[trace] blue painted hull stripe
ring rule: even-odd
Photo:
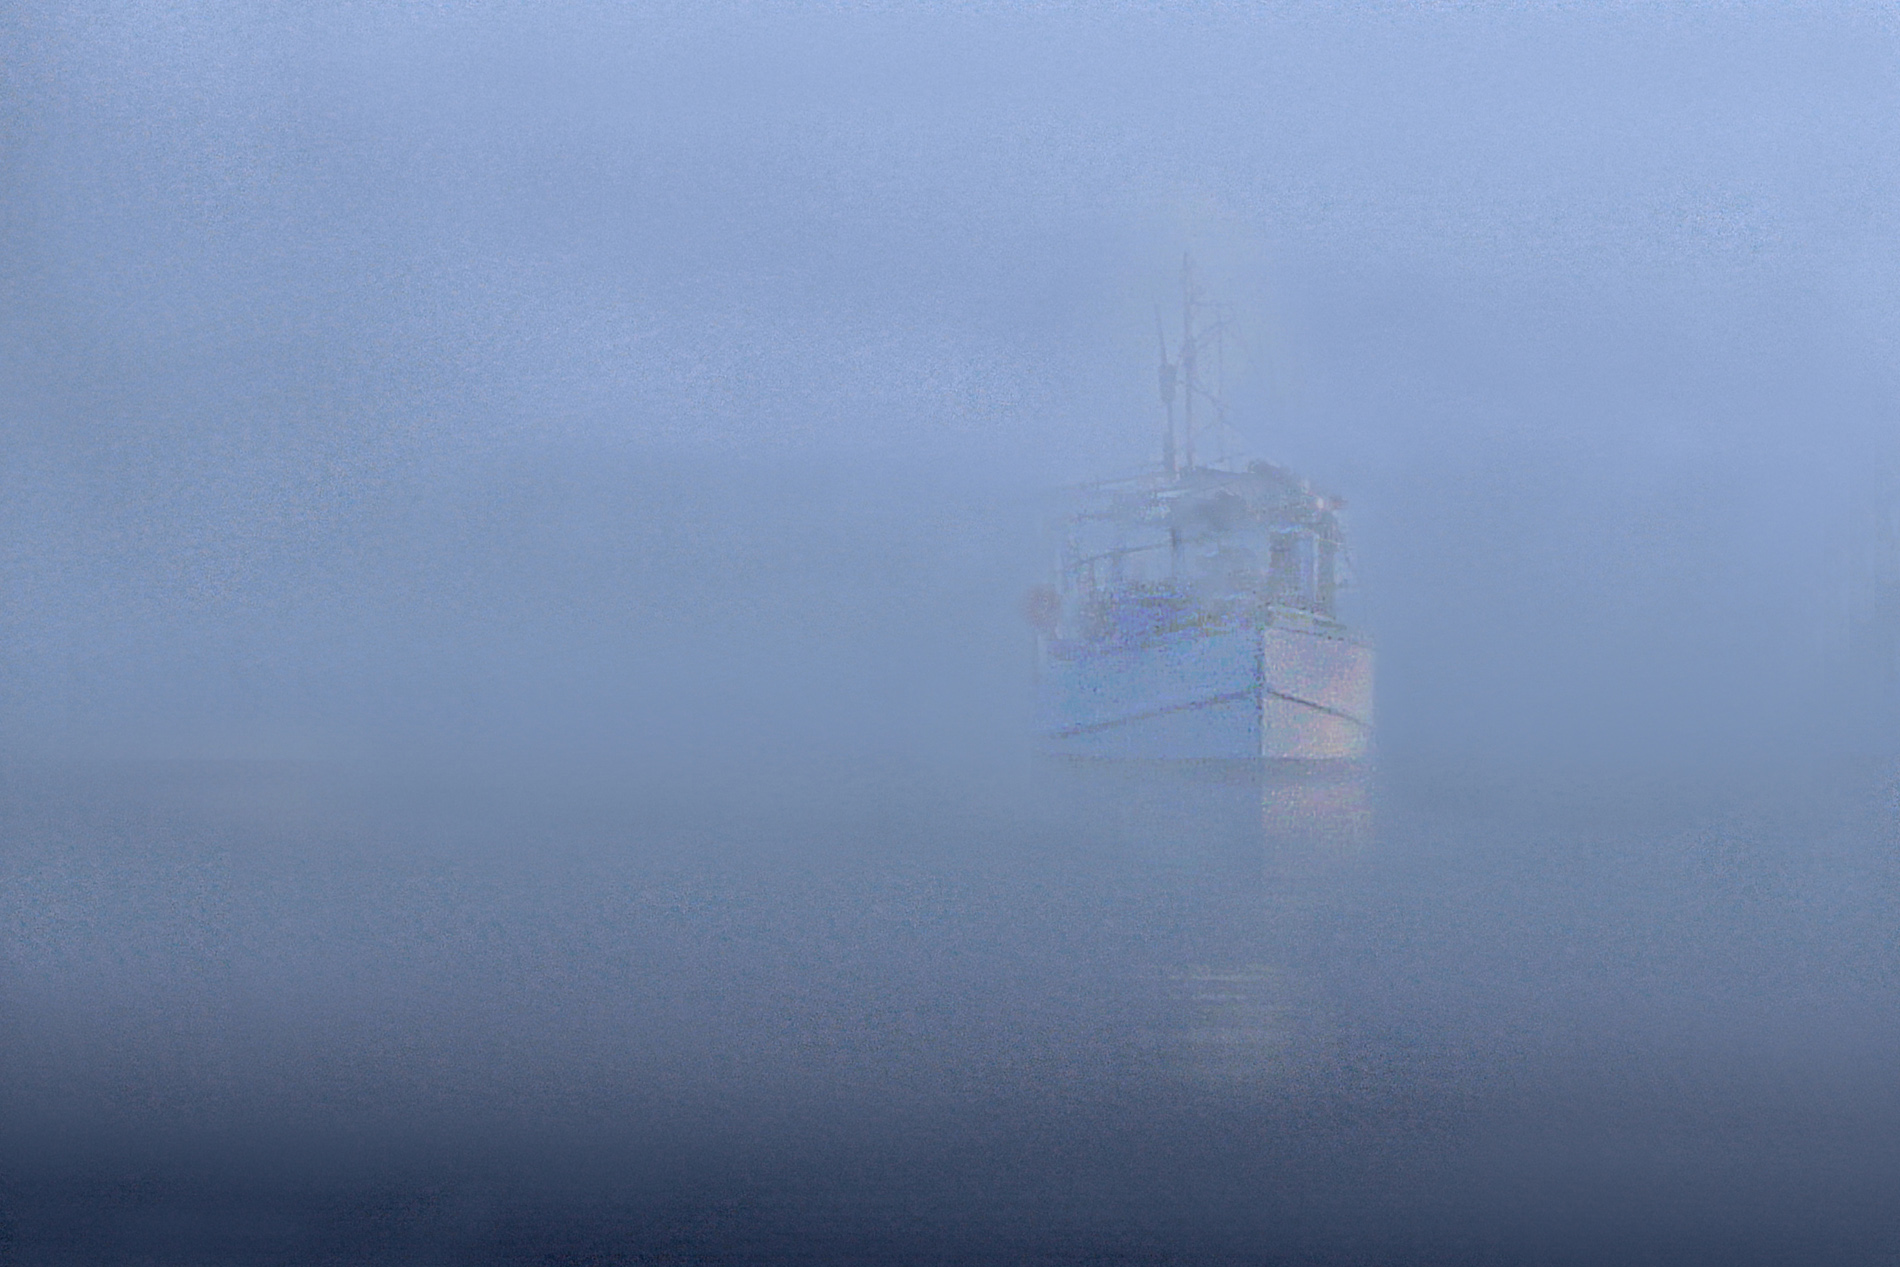
[[[1173,714],[1197,710],[1252,699],[1255,695],[1254,689],[1250,689],[1222,694],[1194,701],[1141,712],[1105,721],[1072,725],[1048,732],[1049,738],[1064,738],[1102,731],[1120,726]]]
[[[1177,713],[1192,711],[1243,701],[1256,694],[1250,689],[1217,695],[1194,701],[1141,712],[1105,721],[1067,726],[1047,733],[1048,738],[1067,738],[1101,731]],[[1268,688],[1264,691],[1267,696],[1306,707],[1325,714],[1343,719],[1363,728],[1369,728],[1370,723],[1349,713],[1320,703]]]

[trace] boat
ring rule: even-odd
[[[1342,515],[1345,504],[1281,465],[1231,456],[1197,462],[1213,432],[1232,437],[1218,381],[1208,383],[1201,367],[1216,356],[1226,319],[1199,295],[1191,260],[1183,260],[1182,332],[1172,351],[1157,312],[1164,427],[1158,468],[1069,490],[1049,529],[1050,580],[1031,591],[1025,611],[1037,632],[1037,729],[1044,752],[1082,758],[1315,762],[1364,761],[1373,741],[1373,646],[1365,635],[1341,617],[1341,594],[1353,584]]]

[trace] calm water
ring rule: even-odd
[[[0,784],[0,941],[5,1155],[0,1260],[20,1263],[1277,1262],[1900,1262],[1900,1112],[1895,779],[1879,768],[1635,781],[1385,770],[1376,778],[1091,767],[962,773],[868,769],[734,777],[727,786],[650,787],[625,772],[437,772],[212,765],[10,766]]]

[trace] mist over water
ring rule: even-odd
[[[808,1260],[1120,1255],[1127,1258],[1583,1261],[1635,1253],[1777,1262],[1822,1250],[1875,1260],[1892,1231],[1891,806],[1857,785],[1370,788],[1354,778],[1251,779],[1079,769],[1034,779],[930,781],[853,773],[849,797],[762,787],[681,801],[624,786],[373,777],[331,769],[145,765],[10,776],[9,1204],[27,1260],[284,1256],[514,1262],[587,1252]]]
[[[1895,1062],[1894,383],[1896,29],[1879,10],[1260,9],[255,7],[229,15],[132,5],[27,8],[5,26],[0,203],[0,1262],[1890,1262],[1900,1251]],[[1154,324],[1186,251],[1235,318],[1224,376],[1239,443],[1348,500],[1358,611],[1378,642],[1378,756],[1368,770],[1255,771],[1038,762],[1029,739],[1034,644],[1020,602],[1042,573],[1048,490],[1157,460]]]

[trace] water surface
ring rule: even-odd
[[[13,765],[4,781],[6,1227],[16,1262],[1286,1261],[1315,1262],[1887,1261],[1899,1245],[1900,1105],[1894,1101],[1894,785],[1878,769],[1679,779],[1498,778],[1416,770],[1361,776],[1076,765],[959,773],[866,768],[664,789],[625,772],[396,771],[323,764]]]

